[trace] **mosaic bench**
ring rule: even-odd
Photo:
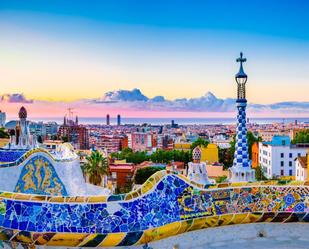
[[[22,243],[26,247],[32,248],[37,245],[56,246],[85,247],[126,246],[142,244],[194,230],[218,226],[259,222],[309,222],[309,211],[308,206],[309,188],[304,183],[286,186],[276,184],[276,182],[259,182],[248,184],[224,184],[213,186],[201,186],[189,181],[186,177],[164,171],[159,171],[150,178],[136,191],[121,195],[99,196],[78,196],[72,197],[36,195],[4,192],[0,193],[0,240],[10,243]]]

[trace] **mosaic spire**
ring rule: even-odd
[[[246,134],[247,136],[246,118],[246,105],[247,107],[246,92],[245,85],[247,81],[247,76],[243,69],[243,62],[246,62],[246,58],[243,58],[243,53],[240,53],[240,57],[236,61],[240,63],[240,67],[239,72],[235,75],[235,79],[237,83],[237,99],[236,103],[238,112],[237,117],[236,143],[235,148],[235,152],[234,157],[233,166],[249,167],[248,144]]]

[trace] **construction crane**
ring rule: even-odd
[[[74,118],[73,117],[74,111],[73,113],[74,108],[70,108],[66,109],[68,110],[68,119],[72,121],[73,121]]]

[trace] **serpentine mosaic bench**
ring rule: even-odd
[[[308,207],[309,188],[303,183],[293,183],[297,185],[273,185],[277,182],[260,182],[245,184],[224,184],[213,186],[203,186],[192,183],[185,176],[159,171],[146,181],[139,190],[122,195],[98,196],[85,197],[81,196],[71,197],[36,195],[4,192],[0,193],[0,240],[10,243],[21,243],[28,247],[35,247],[35,245],[80,247],[126,246],[142,244],[190,231],[205,228],[226,225],[259,222],[309,222]]]

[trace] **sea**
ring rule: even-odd
[[[140,118],[142,117],[136,118],[129,118],[121,117],[121,124],[146,124],[144,123],[155,125],[160,125],[171,124],[172,120],[177,124],[181,125],[208,124],[212,125],[217,124],[235,124],[236,118],[185,118]],[[287,124],[288,123],[295,123],[296,120],[299,123],[305,123],[309,124],[309,117],[305,118],[271,118],[250,118],[247,120],[251,123],[262,124],[283,123]],[[106,118],[84,117],[79,117],[79,124],[85,124],[102,125],[106,124]],[[54,117],[56,118],[32,118],[31,121],[41,121],[46,122],[53,121],[59,124],[63,124],[63,118]],[[117,125],[117,118],[110,118],[110,125]]]

